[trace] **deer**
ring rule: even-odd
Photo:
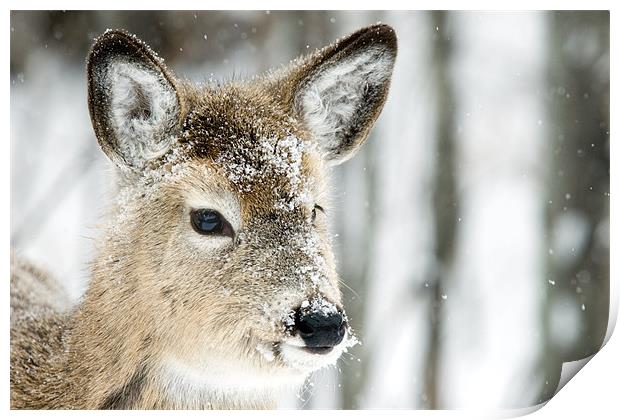
[[[329,169],[351,158],[366,140],[386,101],[397,52],[397,37],[390,26],[379,23],[362,29],[276,69],[251,79],[197,84],[176,77],[144,41],[122,29],[108,30],[94,40],[86,65],[89,112],[96,139],[114,169],[115,193],[95,241],[96,255],[91,262],[89,285],[78,303],[71,304],[62,285],[45,272],[15,254],[11,255],[11,337],[10,384],[11,408],[20,409],[276,409],[281,393],[300,388],[311,373],[333,364],[357,342],[344,310],[328,221],[330,210]]]

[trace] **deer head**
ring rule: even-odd
[[[219,391],[272,387],[277,384],[300,383],[308,373],[335,362],[344,350],[354,342],[342,304],[327,223],[330,207],[327,177],[329,168],[350,158],[361,147],[386,100],[396,53],[396,37],[390,26],[378,25],[360,30],[308,56],[295,60],[286,68],[250,81],[198,86],[177,79],[142,41],[123,31],[109,31],[96,40],[88,61],[89,110],[98,142],[117,169],[119,189],[94,268],[95,276],[87,297],[87,310],[99,319],[99,345],[105,348],[108,337],[125,337],[123,350],[157,374],[160,385],[174,395],[202,388]]]

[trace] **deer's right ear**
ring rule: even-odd
[[[161,156],[167,152],[180,132],[182,105],[174,79],[162,62],[148,46],[134,36],[119,30],[108,31],[96,40],[90,53],[87,64],[89,109],[92,123],[100,146],[112,161],[123,169],[141,170],[148,162]]]

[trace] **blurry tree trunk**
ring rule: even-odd
[[[360,310],[354,325],[364,328],[356,331],[363,344],[353,348],[353,360],[343,359],[343,379],[349,373],[350,388],[345,393],[351,393],[352,408],[419,408],[418,396],[422,394],[422,380],[423,350],[427,327],[425,303],[419,290],[428,279],[427,273],[430,260],[431,227],[426,222],[432,213],[428,188],[431,178],[433,155],[432,145],[435,129],[435,110],[433,106],[419,106],[420,102],[434,104],[435,90],[427,81],[433,78],[430,65],[432,29],[430,15],[426,13],[400,11],[368,16],[366,23],[374,23],[378,19],[393,26],[399,38],[399,52],[388,99],[382,114],[365,148],[366,169],[348,184],[348,191],[360,191],[362,179],[370,183],[366,193],[367,211],[360,212],[360,207],[350,208],[343,219],[354,228],[355,235],[347,245],[357,248],[367,247],[354,261],[364,269],[363,284],[359,287],[353,286],[359,294]],[[351,220],[361,214],[365,214],[364,224],[352,225]],[[361,163],[359,156],[344,166]],[[366,237],[356,242],[355,237]]]
[[[547,219],[549,251],[548,266],[549,280],[556,285],[548,289],[548,303],[546,312],[547,348],[545,363],[545,383],[541,397],[543,401],[552,397],[558,382],[562,362],[585,358],[599,350],[605,337],[609,313],[609,34],[609,11],[597,12],[557,12],[550,15],[552,55],[549,105],[552,123],[551,140],[551,169],[549,173]],[[562,346],[554,342],[550,315],[556,305],[571,305],[581,316],[580,324],[573,327],[580,331],[575,343]],[[571,230],[577,237],[568,245],[561,232]],[[561,247],[568,248],[565,256],[558,252]]]
[[[360,392],[366,384],[367,363],[372,350],[365,342],[363,338],[363,324],[369,271],[368,260],[364,255],[370,255],[375,232],[373,228],[376,215],[368,208],[368,204],[374,202],[376,162],[372,159],[376,145],[370,140],[350,164],[350,169],[343,175],[344,185],[350,186],[355,183],[364,190],[343,199],[350,204],[345,207],[352,211],[358,211],[363,217],[359,224],[342,221],[343,230],[339,239],[345,244],[341,251],[342,265],[341,277],[346,286],[342,287],[343,297],[350,324],[355,332],[356,336],[362,340],[362,345],[357,345],[344,355],[340,365],[341,409],[360,409],[358,400]],[[348,219],[352,216],[345,211],[343,217]]]
[[[438,369],[441,393],[438,404],[445,408],[487,409],[526,407],[538,394],[539,389],[533,389],[532,371],[540,358],[542,342],[541,320],[543,308],[545,247],[544,238],[544,191],[541,186],[540,168],[549,165],[542,152],[546,143],[543,96],[547,53],[545,14],[538,12],[511,13],[507,12],[452,12],[448,21],[452,30],[450,64],[445,67],[451,70],[454,107],[452,111],[454,144],[457,154],[455,176],[458,194],[457,235],[453,236],[454,247],[442,250],[440,242],[435,250],[438,254],[454,252],[452,267],[443,265],[441,272],[444,303],[441,308],[441,362]]]
[[[369,273],[368,255],[371,255],[373,239],[376,233],[374,228],[376,216],[371,207],[375,201],[377,153],[377,140],[371,133],[371,137],[353,159],[340,168],[339,175],[345,190],[348,194],[342,197],[344,212],[341,213],[342,219],[338,222],[341,229],[336,242],[341,242],[340,257],[342,264],[341,278],[345,284],[341,288],[349,321],[357,337],[361,338],[363,344],[353,347],[339,364],[339,385],[342,409],[359,409],[359,396],[367,381],[367,365],[372,349],[364,344],[363,323],[365,316],[365,307]],[[336,18],[341,28],[346,25],[348,31],[368,24],[366,20],[376,16],[375,12],[346,12],[338,14]],[[338,37],[343,34],[331,34]]]
[[[458,214],[458,200],[455,181],[456,161],[453,131],[454,95],[449,74],[451,47],[447,27],[448,13],[444,11],[436,11],[432,13],[433,25],[436,29],[433,62],[437,103],[435,170],[433,190],[434,232],[434,251],[436,262],[433,277],[429,282],[429,287],[423,290],[428,291],[429,309],[429,334],[426,355],[425,380],[425,390],[422,403],[426,408],[439,409],[438,386],[438,367],[440,362],[441,346],[440,334],[442,325],[442,297],[446,274],[452,264]]]

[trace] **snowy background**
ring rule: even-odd
[[[103,12],[11,12],[11,246],[61,278],[76,299],[86,287],[98,222],[109,199],[109,164],[97,145],[88,117],[84,61],[93,39],[107,28],[124,28],[138,35],[160,53],[177,75],[193,80],[242,78],[276,66],[358,28],[379,21],[393,25],[399,38],[399,52],[390,97],[368,143],[354,159],[337,168],[333,175],[337,206],[333,223],[340,274],[349,287],[343,289],[349,318],[362,342],[334,368],[317,373],[300,394],[283,399],[281,407],[328,408],[519,408],[542,402],[554,395],[563,362],[589,356],[600,347],[606,330],[609,300],[609,16],[608,12],[514,13],[454,12]]]

